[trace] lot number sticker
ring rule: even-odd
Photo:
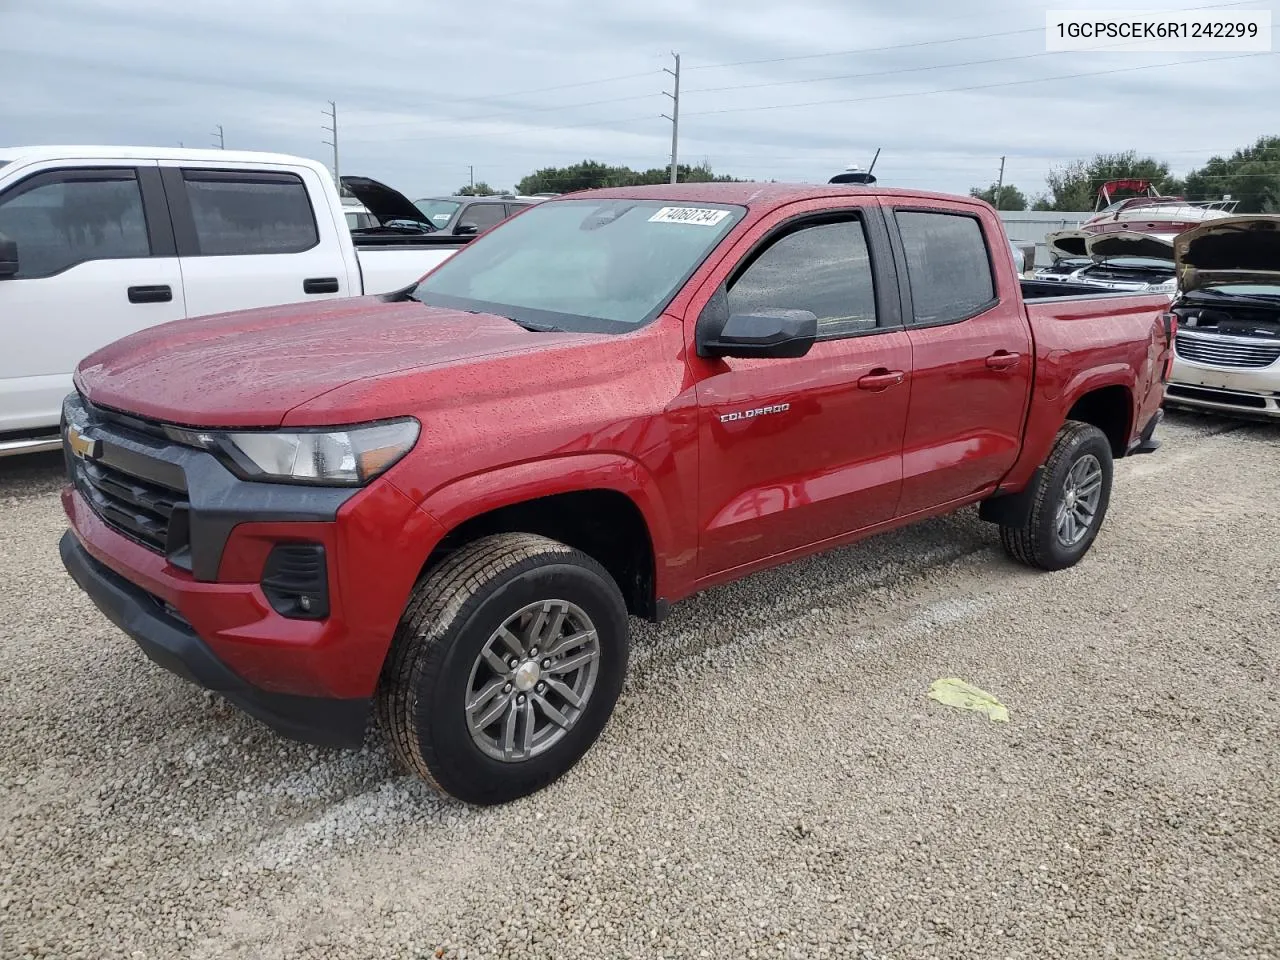
[[[729,211],[711,208],[679,207],[663,207],[648,219],[652,222],[680,223],[713,226],[729,216]]]

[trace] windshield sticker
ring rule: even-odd
[[[730,215],[729,211],[711,208],[681,207],[663,207],[649,218],[649,222],[681,223],[714,226]]]

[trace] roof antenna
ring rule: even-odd
[[[865,171],[854,164],[850,164],[844,172],[833,177],[828,181],[832,184],[872,184],[876,182],[876,178],[871,174],[882,148],[877,148],[870,167]]]

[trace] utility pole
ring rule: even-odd
[[[663,91],[673,102],[673,113],[669,116],[664,114],[660,115],[672,122],[672,140],[670,174],[670,183],[676,183],[678,170],[678,133],[680,86],[680,57],[678,53],[672,52],[675,70],[664,68],[664,72],[671,74],[674,79],[674,92]]]
[[[330,111],[322,113],[330,118],[330,124],[321,128],[331,133],[332,140],[321,141],[326,145],[330,145],[333,150],[333,170],[335,183],[341,193],[341,183],[339,169],[338,130],[336,105],[334,101],[329,101]]]
[[[221,149],[225,149],[225,143],[223,129],[222,125],[220,123],[217,127],[217,131],[216,136],[218,140],[217,146]]]
[[[1001,207],[1003,177],[1006,157],[1002,156],[1000,159],[1000,171],[994,199],[995,201],[994,206],[998,211]]]
[[[475,182],[474,179],[474,165],[469,165],[469,180],[473,195],[474,193]]]

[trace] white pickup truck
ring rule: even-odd
[[[332,176],[321,163],[292,156],[236,151],[94,146],[0,148],[0,455],[56,449],[62,399],[72,389],[71,374],[80,358],[130,333],[171,320],[285,303],[386,293],[413,283],[472,238],[437,235],[426,221],[419,232],[403,221],[422,215],[399,193],[365,178],[343,178],[344,184],[380,222],[397,221],[398,227],[351,230]]]

